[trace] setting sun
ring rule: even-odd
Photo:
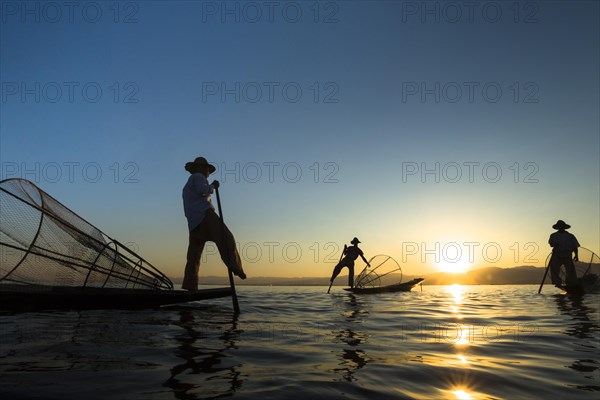
[[[454,274],[462,273],[466,272],[469,268],[468,263],[462,261],[452,262],[441,260],[440,262],[436,263],[436,265],[439,271],[443,272],[456,273]]]

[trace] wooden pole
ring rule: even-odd
[[[330,283],[330,285],[328,289],[327,294],[329,294],[333,283],[333,279]],[[339,264],[339,261],[340,263],[344,254],[344,251],[342,251],[338,264]]]
[[[546,278],[547,276],[548,271],[550,267],[550,262],[546,268],[544,275],[539,288],[538,290],[538,294],[540,294]]]
[[[219,191],[217,187],[215,190],[217,199],[218,209],[221,222],[222,231],[222,235],[225,242],[224,244],[226,253],[227,263],[226,267],[227,267],[230,285],[232,292],[232,299],[234,311],[236,314],[240,314],[240,310],[237,296],[233,274],[230,268],[229,269],[230,257],[229,246],[226,233],[226,229],[220,200]]]

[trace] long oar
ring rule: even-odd
[[[538,294],[540,294],[543,286],[545,282],[550,265],[549,263],[548,266],[547,266],[542,280],[538,291]]]
[[[327,294],[329,294],[333,283],[333,279],[330,283],[330,285],[328,289]],[[339,261],[340,263],[343,256],[344,252],[343,250],[340,256],[340,260],[339,258],[338,265],[339,263]]]
[[[327,291],[327,294],[331,293],[330,292],[331,286],[332,288],[333,281],[333,279],[330,283],[330,285]]]
[[[230,256],[228,240],[227,239],[225,226],[218,188],[215,189],[217,199],[218,209],[221,222],[222,232],[222,236],[224,240],[225,249],[227,256],[227,267],[230,285],[232,292],[232,299],[234,311],[236,314],[240,314],[240,310],[234,282],[233,273],[229,267],[230,261]]]

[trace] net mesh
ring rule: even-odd
[[[574,261],[574,263],[577,279],[585,281],[595,281],[600,279],[600,258],[595,253],[588,249],[583,247],[578,247],[578,261]],[[559,274],[562,282],[566,282],[566,272],[564,266],[561,266]],[[552,253],[547,256],[545,266],[548,267],[551,259]]]
[[[163,274],[128,248],[117,241],[112,239],[30,182],[22,179],[8,179],[0,182],[0,284],[5,283],[37,285],[122,288],[144,288],[169,290],[173,288],[172,282]]]
[[[369,260],[370,267],[365,267],[357,277],[355,281],[355,287],[360,288],[372,288],[387,285],[402,283],[402,270],[399,264],[390,256],[380,254],[373,257]]]

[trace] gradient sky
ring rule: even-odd
[[[112,237],[132,245],[143,257],[171,276],[182,276],[187,244],[187,229],[180,192],[188,177],[182,166],[201,154],[218,167],[213,177],[220,180],[225,220],[235,234],[248,276],[328,276],[344,245],[357,235],[367,257],[386,253],[402,264],[405,275],[490,266],[543,265],[549,250],[547,239],[557,218],[567,221],[582,245],[600,254],[599,3],[595,1],[485,2],[434,2],[380,1],[212,2],[188,1],[78,2],[71,8],[63,3],[1,1],[0,56],[1,105],[0,118],[2,178],[26,177]],[[200,276],[226,274],[213,246],[208,245]]]

